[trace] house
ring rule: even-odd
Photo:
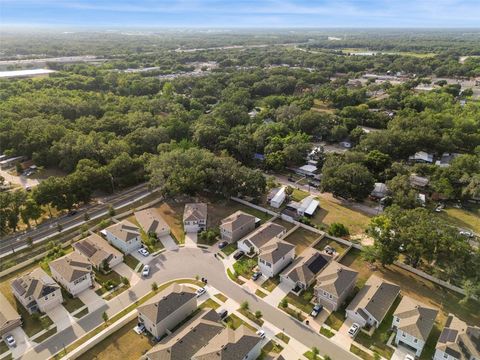
[[[286,196],[286,188],[287,187],[283,186],[282,187],[272,190],[272,192],[274,191],[273,195],[269,201],[270,202],[270,206],[274,208],[278,208],[282,205],[285,200]]]
[[[409,178],[410,183],[412,187],[419,189],[423,189],[427,187],[429,183],[429,179],[425,177],[419,176],[415,174],[411,174]]]
[[[189,203],[185,204],[183,218],[185,232],[197,232],[201,231],[206,230],[207,222],[207,203]]]
[[[21,162],[25,159],[25,156],[17,156],[15,157],[7,158],[7,159],[0,161],[0,168],[1,170],[5,170],[10,168]]]
[[[346,309],[346,317],[364,327],[368,325],[377,328],[381,323],[397,297],[400,291],[400,287],[376,276],[372,274],[363,287],[358,293]]]
[[[249,234],[238,242],[237,245],[238,248],[246,253],[259,253],[261,247],[275,237],[280,237],[286,233],[286,229],[281,225],[271,222],[269,222],[262,225],[253,232]]]
[[[439,160],[436,161],[435,164],[436,165],[440,167],[448,167],[453,160],[455,158],[459,156],[461,154],[455,153],[443,153]]]
[[[433,154],[428,153],[423,151],[418,151],[420,152],[417,152],[413,155],[409,156],[409,161],[415,162],[418,163],[433,163]]]
[[[99,270],[108,270],[123,262],[123,254],[118,250],[112,246],[100,236],[96,234],[93,234],[77,242],[72,245],[76,252],[86,257],[93,267]]]
[[[292,262],[295,257],[295,246],[277,237],[275,237],[259,248],[258,265],[262,274],[270,278],[275,276],[288,265]]]
[[[393,315],[392,328],[396,331],[395,344],[404,346],[410,349],[414,349],[416,357],[421,355],[424,346],[433,327],[438,311],[438,310],[427,306],[407,296],[404,296]]]
[[[257,219],[253,216],[244,212],[239,210],[226,218],[221,220],[220,231],[221,239],[230,243],[236,242],[237,241],[255,229]]]
[[[139,225],[143,228],[144,232],[148,235],[153,235],[159,238],[170,234],[170,227],[158,212],[156,209],[149,208],[147,209],[135,212],[134,214]]]
[[[287,284],[292,288],[294,293],[298,293],[308,288],[314,282],[317,275],[321,270],[325,268],[328,263],[332,260],[332,256],[318,252],[315,248],[307,248],[280,276],[280,281]]]
[[[22,325],[22,321],[21,317],[18,313],[1,292],[0,295],[0,338]]]
[[[30,314],[39,311],[44,313],[54,308],[63,302],[62,292],[60,286],[46,273],[40,267],[27,274],[24,274],[12,281],[11,286],[13,294],[17,299]]]
[[[185,324],[179,329],[162,340],[144,355],[147,360],[182,359],[191,359],[195,353],[208,344],[210,340],[220,333],[224,328],[220,322],[219,315],[213,310],[204,310],[199,314]]]
[[[315,177],[316,174],[318,169],[317,168],[315,165],[311,165],[307,164],[295,169],[295,171],[297,174],[309,177]]]
[[[358,274],[359,273],[335,261],[331,261],[320,273],[316,279],[316,283],[314,290],[318,302],[328,309],[332,311],[338,310],[352,292],[355,287]]]
[[[109,242],[114,246],[119,249],[124,253],[127,254],[134,252],[142,246],[140,230],[136,225],[127,220],[124,220],[120,222],[110,226],[105,229],[106,237]]]
[[[480,338],[480,327],[468,325],[453,315],[449,314],[444,328],[441,333],[436,345],[436,350],[433,359],[436,360],[480,360],[480,348],[479,344]]]
[[[386,184],[378,182],[374,184],[374,188],[371,193],[370,196],[375,199],[381,199],[385,197],[387,195],[388,191]]]
[[[319,202],[314,195],[310,195],[298,202],[292,201],[287,204],[287,209],[294,212],[297,217],[306,216],[312,216],[316,210],[319,205]]]
[[[196,293],[192,288],[177,284],[173,284],[163,291],[142,305],[137,308],[138,316],[138,322],[143,324],[148,332],[157,339],[159,339],[172,330],[196,310],[197,306]]]
[[[78,294],[94,285],[94,277],[91,264],[87,258],[79,253],[75,252],[55,260],[49,263],[49,267],[53,278],[59,283],[73,296],[77,296]]]

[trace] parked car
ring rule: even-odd
[[[252,276],[252,281],[253,279],[255,281],[259,279],[262,274],[260,271],[255,272]]]
[[[75,215],[79,212],[76,210],[70,210],[67,214],[68,217],[70,217]]]
[[[321,304],[316,304],[313,308],[311,313],[309,314],[314,318],[318,316],[318,314],[322,311],[323,307]]]
[[[149,251],[142,247],[143,248],[138,249],[138,252],[142,255],[146,257],[150,255]]]
[[[205,288],[201,288],[197,290],[196,293],[197,298],[201,296],[206,293],[206,289]]]
[[[473,238],[474,236],[474,234],[472,232],[464,230],[463,230],[459,232],[459,234],[466,237]]]
[[[16,342],[14,338],[11,334],[8,334],[5,338],[5,340],[8,346],[11,347],[16,347]]]
[[[141,334],[145,332],[146,330],[145,326],[144,325],[144,324],[139,323],[141,324],[139,324],[132,329],[136,332],[134,333],[136,333],[140,335]]]
[[[235,260],[239,260],[241,258],[245,255],[244,251],[239,250],[241,251],[236,252],[233,257]]]
[[[220,310],[219,314],[218,312],[220,318],[223,319],[227,317],[228,313],[228,311],[226,310]]]
[[[326,246],[325,246],[324,250],[327,254],[332,255],[337,251],[332,247],[328,245]]]
[[[257,331],[256,334],[261,338],[265,338],[265,331],[261,329]]]
[[[228,245],[228,242],[224,241],[220,242],[218,245],[219,249],[222,249]]]
[[[150,267],[149,265],[145,265],[143,268],[142,272],[142,276],[146,277],[149,276],[150,271]]]
[[[360,328],[359,324],[355,323],[354,322],[348,331],[348,333],[352,338],[356,336],[360,329]]]
[[[413,355],[409,354],[407,354],[404,359],[405,360],[415,360],[415,357]]]

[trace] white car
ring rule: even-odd
[[[201,288],[196,291],[196,296],[199,297],[206,293],[206,289],[205,288]]]
[[[355,323],[349,328],[348,333],[352,338],[355,337],[358,332],[359,332],[360,328],[359,324]]]
[[[9,347],[16,347],[16,342],[14,338],[11,334],[10,334],[6,336],[5,339],[6,342]]]
[[[409,354],[407,354],[404,359],[405,360],[415,360],[415,357],[413,355]]]
[[[146,249],[142,247],[143,248],[138,249],[138,252],[142,255],[146,257],[150,255],[150,253]]]
[[[265,338],[265,331],[261,329],[257,331],[256,334],[261,338]]]
[[[145,265],[143,268],[142,272],[142,276],[147,277],[149,275],[150,271],[150,267],[149,265]]]

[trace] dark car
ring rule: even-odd
[[[245,255],[244,251],[239,251],[235,253],[233,257],[235,260],[239,260],[241,258]]]
[[[222,319],[226,318],[228,314],[228,311],[226,310],[221,310],[219,313],[219,317]]]
[[[219,249],[222,249],[228,245],[229,244],[225,241],[223,241],[218,244]]]
[[[255,272],[252,276],[252,280],[257,281],[255,280],[259,279],[262,274],[260,271]]]
[[[316,304],[312,310],[312,313],[311,311],[310,315],[315,318],[322,310],[323,308],[323,306],[319,304]]]
[[[67,216],[71,217],[72,216],[76,215],[78,212],[77,210],[72,210],[68,212]]]

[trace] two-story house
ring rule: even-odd
[[[352,292],[355,287],[358,274],[359,273],[335,261],[332,261],[320,272],[316,279],[316,283],[314,291],[317,298],[317,302],[321,304],[326,308],[332,311],[338,310]]]
[[[129,254],[137,250],[142,246],[140,230],[136,225],[127,220],[123,220],[106,228],[104,232],[108,241],[114,246],[119,249],[125,254]]]
[[[94,285],[94,277],[92,265],[86,257],[76,252],[70,254],[55,260],[49,263],[49,267],[53,278],[59,283],[73,296],[77,296],[78,294]]]
[[[201,231],[206,230],[207,224],[207,203],[189,203],[185,204],[183,218],[183,223],[185,232],[190,233],[195,233]]]
[[[295,256],[295,246],[277,237],[275,237],[261,247],[258,257],[258,265],[260,270],[263,275],[269,278],[274,277],[294,260]]]
[[[263,224],[254,231],[246,236],[242,239],[238,241],[237,246],[238,248],[248,254],[259,253],[261,247],[275,237],[281,237],[286,233],[286,229],[281,225],[271,222]]]
[[[5,297],[1,292],[0,295],[0,338],[22,325],[22,318],[15,309]]]
[[[44,313],[54,308],[62,303],[63,299],[60,286],[46,273],[40,267],[31,272],[20,276],[11,282],[11,286],[13,294],[28,312],[31,314],[39,311]]]
[[[75,251],[86,257],[96,270],[106,271],[123,262],[123,254],[118,250],[112,246],[104,239],[100,236],[96,234],[93,234],[77,242],[72,245]]]
[[[449,314],[444,329],[443,329],[437,342],[436,349],[433,359],[436,360],[480,360],[480,327],[471,325],[469,325],[452,314]]]
[[[427,306],[407,296],[404,296],[395,311],[393,316],[392,327],[396,332],[395,340],[395,344],[403,346],[414,350],[416,356],[420,356],[421,353],[432,328],[433,328],[436,317],[438,313],[438,310]]]
[[[134,214],[138,223],[143,229],[145,233],[149,235],[153,235],[158,238],[169,235],[170,233],[170,227],[157,210],[153,208],[149,208],[141,211],[136,211]]]
[[[221,239],[230,243],[236,242],[246,235],[254,230],[256,225],[256,218],[251,215],[239,210],[226,218],[222,219],[220,227],[220,231]]]

